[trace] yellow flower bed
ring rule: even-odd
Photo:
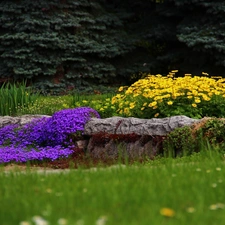
[[[184,77],[175,77],[177,70],[170,72],[167,76],[157,75],[148,75],[144,78],[137,81],[129,87],[120,87],[118,91],[121,92],[112,98],[112,105],[115,105],[117,109],[117,113],[122,116],[133,116],[141,118],[162,117],[176,115],[184,115],[197,118],[200,118],[204,116],[223,116],[225,110],[223,110],[225,102],[225,79],[221,77],[208,77],[208,74],[203,72],[201,76],[193,76],[189,74],[185,74]]]

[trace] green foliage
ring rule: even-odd
[[[74,107],[87,106],[92,108],[96,110],[100,114],[101,118],[105,118],[115,116],[117,115],[116,111],[116,107],[114,106],[113,105],[111,100],[114,95],[115,94],[110,94],[92,95],[86,95],[74,94],[70,103],[71,106]]]
[[[110,117],[116,115],[116,108],[112,105],[111,100],[111,99],[114,95],[113,93],[103,94],[86,94],[74,93],[70,95],[58,96],[39,96],[37,100],[33,103],[24,108],[19,107],[17,111],[17,115],[30,114],[52,115],[54,113],[62,109],[74,108],[84,106],[92,107],[94,109],[99,112],[101,118],[105,118]]]
[[[27,88],[26,87],[26,82],[22,82],[24,83],[12,83],[14,84],[8,83],[4,83],[0,89],[0,114],[1,116],[10,115],[15,115],[20,111],[25,109],[34,104],[38,97],[38,93],[34,94],[31,89]]]
[[[168,134],[166,138],[163,142],[164,154],[164,156],[170,156],[174,157],[179,156],[185,156],[193,154],[195,151],[196,153],[196,142],[194,137],[193,137],[191,128],[187,126],[183,126],[185,127],[178,128]]]
[[[198,131],[198,136],[200,136],[207,140],[209,143],[211,145],[215,147],[219,147],[220,150],[224,151],[225,149],[225,120],[223,119],[215,118],[211,118],[213,119],[209,119]]]
[[[62,109],[72,108],[70,105],[71,97],[69,96],[42,96],[42,95],[38,97],[38,98],[33,104],[29,104],[26,108],[18,108],[17,115],[30,114],[53,115],[52,114]]]
[[[193,127],[185,126],[174,130],[168,134],[163,142],[164,156],[170,156],[174,157],[179,156],[190,155],[196,152],[203,151],[217,151],[224,154],[225,148],[225,120],[217,118],[206,119],[206,122],[200,122],[200,125],[195,125],[199,128],[195,129]]]

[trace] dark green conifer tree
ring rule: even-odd
[[[132,39],[129,39],[126,33],[123,29],[123,23],[118,17],[102,8],[106,1],[72,0],[51,0],[47,1],[43,0],[34,1],[30,0],[4,0],[0,2],[0,62],[1,78],[17,80],[26,78],[34,83],[39,89],[46,90],[60,88],[64,90],[73,86],[78,89],[96,84],[106,84],[113,83],[117,74],[113,59],[119,56],[121,57],[133,48]]]
[[[211,0],[192,0],[186,1],[174,0],[175,5],[179,11],[183,12],[184,16],[182,20],[177,27],[177,37],[179,41],[187,46],[189,50],[189,54],[185,58],[186,63],[190,64],[189,68],[194,70],[194,66],[197,70],[197,72],[206,71],[213,74],[217,75],[221,75],[225,76],[225,1],[219,0],[209,1]]]
[[[135,75],[133,80],[129,77],[140,72],[146,72],[166,74],[173,69],[179,69],[182,73],[190,73],[199,74],[203,71],[208,72],[213,75],[225,75],[224,71],[225,65],[225,43],[224,39],[225,17],[225,2],[221,0],[134,0],[81,0],[77,1],[71,0],[40,0],[36,1],[26,0],[2,0],[0,4],[0,76],[3,80],[8,79],[18,80],[26,78],[41,90],[66,90],[73,87],[77,89],[87,88],[93,89],[95,85],[111,85],[117,82],[131,82],[140,77]]]
[[[190,73],[198,75],[203,71],[207,72],[213,75],[220,75],[225,76],[225,16],[225,1],[221,0],[165,0],[160,4],[156,4],[156,8],[153,15],[152,15],[154,26],[149,26],[149,31],[146,30],[146,41],[151,44],[154,43],[162,47],[163,54],[157,54],[156,59],[158,72],[162,73],[159,69],[161,63],[161,68],[165,73],[172,69],[178,69],[182,72],[179,74]]]

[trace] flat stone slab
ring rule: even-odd
[[[186,116],[180,115],[182,116],[175,116],[163,118],[143,119],[136,118],[132,117],[127,118],[121,117],[112,117],[104,119],[93,118],[86,123],[84,131],[84,134],[90,136],[98,133],[103,132],[111,134],[129,134],[134,133],[138,135],[164,136],[173,130],[180,127],[186,126],[190,126],[195,123],[200,122],[200,119],[196,119],[190,118]]]

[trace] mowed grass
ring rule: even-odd
[[[106,168],[97,167],[99,168],[71,170],[52,174],[48,173],[40,173],[29,171],[29,167],[26,172],[3,172],[4,167],[0,173],[0,217],[1,225],[32,224],[46,224],[91,225],[95,224],[100,225],[106,224],[111,225],[137,225],[162,224],[181,225],[179,224],[217,225],[224,224],[225,218],[225,171],[224,156],[213,151],[195,153],[191,156],[176,159],[166,158],[162,158],[142,164],[124,165],[120,164]]]

